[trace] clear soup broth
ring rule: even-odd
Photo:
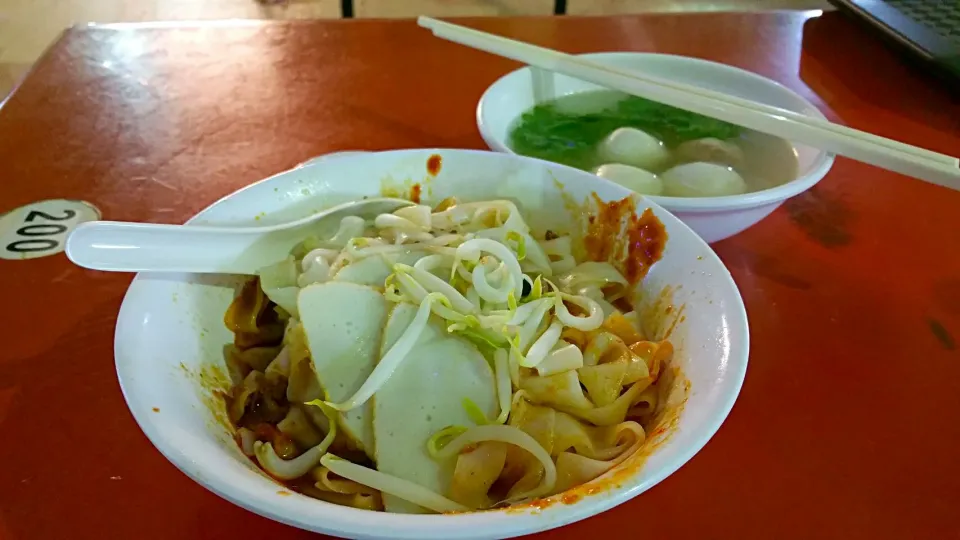
[[[518,154],[549,160],[593,172],[637,192],[649,195],[696,197],[734,195],[767,189],[797,178],[799,167],[796,151],[788,141],[694,113],[613,90],[598,90],[567,95],[535,106],[523,114],[511,128],[508,145]]]

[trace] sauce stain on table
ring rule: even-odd
[[[791,289],[806,291],[813,288],[813,284],[807,278],[796,275],[787,271],[783,268],[784,264],[778,258],[738,247],[733,243],[727,242],[718,250],[718,254],[726,265],[731,269],[735,268],[768,280]]]
[[[945,350],[950,351],[954,351],[956,348],[956,343],[953,337],[943,324],[935,319],[928,319],[928,324],[931,331]]]
[[[789,214],[791,221],[805,233],[810,239],[827,248],[831,249],[847,246],[854,240],[850,230],[855,214],[843,201],[823,190],[815,187],[787,201],[784,205]]]

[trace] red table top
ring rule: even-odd
[[[542,535],[546,538],[590,538],[613,532],[676,539],[729,538],[960,538],[960,350],[960,194],[842,159],[816,188],[791,200],[756,227],[714,246],[739,284],[750,316],[753,343],[748,373],[738,402],[718,434],[686,466],[640,497],[597,517]],[[97,205],[107,219],[180,223],[222,195],[319,154],[338,150],[419,147],[484,147],[474,124],[474,107],[485,87],[517,64],[432,38],[411,21],[316,21],[73,28],[56,43],[0,112],[0,199],[5,210],[46,198],[84,199]],[[0,368],[0,538],[305,538],[309,535],[241,510],[187,479],[152,447],[129,415],[116,380],[112,356],[113,326],[130,275],[85,272],[59,256],[0,263],[0,288],[5,303]],[[797,13],[473,20],[475,27],[572,52],[623,50],[668,52],[722,61],[772,77],[814,101],[832,120],[954,155],[960,147],[960,104],[840,15]]]

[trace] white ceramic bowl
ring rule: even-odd
[[[799,161],[799,175],[795,180],[773,188],[737,196],[690,198],[655,196],[650,198],[677,216],[708,242],[720,240],[738,233],[760,221],[774,210],[785,200],[810,188],[826,175],[833,163],[835,156],[810,147],[794,145]],[[722,92],[819,118],[824,118],[821,112],[796,93],[774,81],[735,67],[689,57],[648,53],[613,52],[588,54],[582,56],[601,63],[632,69],[654,76]],[[498,152],[514,153],[507,145],[509,130],[521,115],[536,104],[530,68],[523,68],[505,75],[488,88],[477,107],[477,122],[481,135],[490,148]],[[603,87],[555,73],[552,84],[554,97],[601,89]]]
[[[221,322],[240,279],[228,276],[140,274],[134,279],[121,306],[115,336],[116,365],[122,390],[135,419],[155,446],[186,475],[229,501],[264,516],[305,529],[351,538],[456,539],[504,538],[556,527],[602,512],[649,489],[688,461],[713,435],[734,404],[745,374],[748,354],[748,329],[744,305],[732,278],[712,250],[685,225],[658,206],[639,197],[638,208],[651,207],[670,234],[663,259],[653,266],[642,287],[652,303],[666,287],[672,288],[673,311],[649,303],[643,309],[669,310],[678,321],[671,337],[676,347],[676,362],[689,385],[678,379],[668,400],[679,414],[672,428],[651,437],[653,448],[644,460],[622,465],[631,467],[616,486],[570,504],[559,502],[540,510],[532,508],[453,515],[407,515],[379,513],[332,505],[293,493],[263,474],[237,447],[225,423],[224,406],[214,393],[227,387],[221,348],[233,338]],[[300,217],[319,208],[421,181],[426,204],[454,194],[466,200],[512,197],[530,217],[534,228],[570,222],[562,194],[579,202],[594,192],[607,201],[630,195],[624,188],[581,171],[537,160],[500,153],[459,150],[409,150],[336,157],[313,162],[252,185],[218,201],[191,220],[189,224],[249,225],[274,223]],[[436,153],[442,157],[442,171],[427,181],[426,160]],[[666,316],[661,324],[674,322]]]

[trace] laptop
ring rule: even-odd
[[[926,67],[933,71],[955,88],[960,88],[960,0],[829,0],[837,8],[868,24],[893,42],[905,52],[915,58],[921,59]]]

